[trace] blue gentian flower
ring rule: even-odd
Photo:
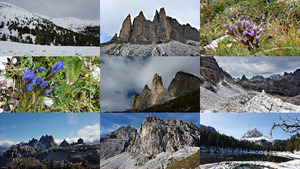
[[[39,88],[44,88],[48,83],[48,81],[46,81],[42,82],[39,86],[41,87]]]
[[[43,67],[39,67],[38,70],[40,72],[42,72],[46,70],[47,69]]]
[[[24,73],[22,69],[21,71],[23,75],[23,81],[25,81],[25,83],[29,83],[27,82],[33,78],[34,70],[31,71],[31,73],[28,67],[24,70],[26,71]]]
[[[52,90],[53,89],[48,89],[50,90],[45,90],[45,94],[49,94]]]
[[[33,85],[32,84],[28,84],[26,88],[29,93],[33,88]]]
[[[32,79],[31,84],[34,86],[36,83],[37,77],[37,73],[36,76]]]
[[[43,80],[43,78],[36,78],[36,84],[40,84]]]
[[[23,91],[22,87],[19,91],[20,91],[21,94]]]
[[[51,71],[51,75],[57,74],[56,73],[56,72],[64,67],[64,62],[62,61],[55,63],[52,68]]]

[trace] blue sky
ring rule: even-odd
[[[139,131],[140,124],[143,123],[144,119],[149,116],[153,116],[153,115],[161,118],[165,121],[171,119],[179,119],[185,122],[187,121],[193,123],[197,126],[199,127],[200,121],[200,117],[199,113],[101,113],[100,137],[103,137],[108,134],[122,126],[129,125],[132,127],[134,127]]]
[[[300,68],[300,57],[215,57],[220,67],[228,73],[233,77],[235,78],[239,77],[241,78],[244,74],[247,78],[251,78],[255,75],[261,75],[265,77],[268,77],[273,74],[279,74],[283,75],[284,72],[292,72],[299,68]]]
[[[143,11],[145,17],[149,20],[153,20],[155,14],[155,10],[160,10],[160,8],[164,7],[166,11],[166,15],[177,19],[180,24],[184,24],[188,23],[192,26],[198,29],[200,28],[200,10],[199,6],[200,4],[198,0],[138,0],[100,0],[100,22],[101,28],[100,37],[100,41],[103,42],[110,40],[115,33],[119,34],[122,24],[125,18],[130,14],[131,16],[131,23],[133,20],[138,15],[140,11]]]
[[[213,127],[220,133],[235,137],[237,139],[241,139],[248,130],[256,128],[257,130],[270,138],[270,130],[274,123],[281,123],[280,116],[284,119],[288,119],[287,115],[294,118],[300,118],[300,114],[294,113],[201,113],[200,118],[201,124],[204,125]],[[284,132],[279,128],[276,128],[273,132],[273,139],[285,139],[289,138],[294,134],[288,134]]]
[[[152,84],[152,80],[155,73],[156,73],[162,77],[163,84],[165,88],[167,88],[178,71],[182,71],[187,72],[193,74],[198,77],[200,76],[200,57],[188,57],[183,57],[101,57],[101,81],[106,83],[101,84],[101,112],[112,111],[120,111],[129,109],[131,105],[131,100],[134,92],[140,93],[146,84],[151,90]]]
[[[60,141],[64,139],[69,139],[66,141],[77,141],[78,138],[81,137],[87,142],[91,142],[99,140],[100,120],[100,113],[79,113],[81,114],[69,113],[0,113],[0,141],[8,140],[12,142],[26,142],[33,138],[39,139],[43,135],[52,135],[56,141]]]

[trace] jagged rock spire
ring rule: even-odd
[[[128,42],[131,34],[131,18],[130,13],[123,22],[119,37],[119,42]]]

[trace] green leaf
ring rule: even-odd
[[[80,70],[82,65],[83,65],[83,61],[79,60],[74,64],[74,60],[72,60],[66,63],[66,74],[68,82],[72,84],[76,81],[77,81],[81,72]]]

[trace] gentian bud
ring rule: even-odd
[[[54,64],[52,69],[51,70],[51,75],[57,74],[56,73],[56,72],[64,67],[64,63],[65,62],[62,61],[58,62]]]
[[[39,86],[41,87],[39,88],[44,88],[48,83],[48,81],[46,81],[42,82]]]
[[[19,91],[20,91],[21,94],[23,91],[22,87]]]
[[[39,67],[38,70],[40,72],[42,72],[46,70],[47,69],[43,67]]]
[[[48,89],[50,90],[45,90],[45,94],[49,94],[52,90],[53,89]]]

